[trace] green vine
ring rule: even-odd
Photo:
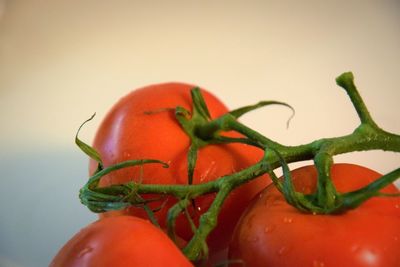
[[[400,177],[400,168],[389,173],[361,189],[346,193],[341,193],[337,191],[330,177],[330,170],[333,163],[333,156],[356,151],[379,150],[400,152],[400,136],[383,130],[373,120],[354,83],[354,78],[352,72],[341,74],[336,80],[337,84],[346,91],[360,119],[360,124],[351,134],[338,137],[320,139],[307,144],[295,146],[287,146],[274,141],[253,130],[236,120],[245,113],[264,106],[273,104],[284,105],[292,109],[288,104],[276,101],[263,101],[256,104],[234,110],[216,119],[211,119],[205,102],[198,88],[192,89],[193,109],[193,114],[181,107],[175,108],[175,114],[178,121],[191,140],[191,144],[188,154],[188,185],[180,185],[145,184],[133,182],[105,187],[98,187],[100,179],[108,173],[125,167],[147,164],[161,164],[168,167],[166,163],[151,159],[128,161],[104,168],[99,154],[92,148],[83,142],[76,135],[76,144],[89,156],[98,162],[98,167],[97,171],[80,191],[80,201],[92,211],[97,213],[121,209],[131,206],[143,207],[148,213],[150,218],[155,219],[147,205],[151,200],[146,200],[140,196],[146,194],[171,195],[178,199],[177,203],[168,211],[168,232],[173,239],[176,218],[199,196],[211,193],[216,193],[216,197],[207,211],[200,217],[197,229],[188,217],[194,231],[194,235],[182,252],[191,260],[198,260],[207,254],[206,238],[217,224],[217,217],[225,200],[233,189],[255,178],[267,173],[272,178],[273,182],[283,195],[289,204],[304,212],[316,214],[328,214],[344,212],[357,207],[370,198],[376,196],[382,196],[380,190]],[[249,144],[264,150],[264,157],[257,163],[241,171],[221,177],[214,181],[201,184],[192,184],[193,174],[196,163],[198,149],[211,144],[220,144],[233,142]],[[315,192],[310,194],[304,194],[296,191],[293,186],[288,164],[305,160],[313,160],[318,172],[317,188]],[[224,135],[225,131],[235,131],[243,135],[243,138],[231,138]],[[281,166],[283,172],[284,179],[279,179],[273,171]]]

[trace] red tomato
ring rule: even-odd
[[[65,244],[52,261],[49,267],[107,267],[111,266],[116,267],[130,267],[171,266],[177,266],[186,267],[193,266],[190,262],[167,236],[163,232],[148,221],[132,216],[120,216],[116,217],[102,219],[91,224],[84,228]]]
[[[400,198],[373,198],[364,203],[358,208],[339,215],[315,215],[302,213],[286,203],[283,197],[274,186],[269,186],[256,198],[246,211],[237,226],[229,252],[231,259],[242,259],[246,266],[259,267],[330,267],[334,266],[349,267],[400,267]],[[335,164],[332,169],[332,178],[339,192],[347,192],[360,188],[381,176],[377,173],[364,167],[350,164]],[[313,165],[295,169],[292,173],[295,185],[298,191],[309,193],[315,191],[316,171]],[[398,193],[399,191],[393,184],[382,190],[387,193]]]
[[[191,111],[192,103],[190,93],[191,85],[176,83],[167,83],[150,86],[133,91],[114,105],[101,124],[96,134],[93,146],[99,152],[106,167],[129,159],[142,159],[149,158],[161,160],[170,164],[167,169],[159,165],[151,164],[143,166],[143,176],[141,177],[139,167],[115,171],[100,181],[101,186],[127,182],[133,180],[153,184],[187,184],[187,156],[190,140],[176,119],[174,108],[180,106]],[[236,172],[257,162],[262,156],[262,151],[251,146],[240,144],[228,144],[226,145],[211,145],[200,149],[193,179],[194,184],[211,181],[221,176]],[[262,177],[251,182],[234,191],[224,205],[219,217],[219,223],[217,227],[211,234],[208,240],[211,251],[227,248],[234,227],[242,212],[256,193],[266,186],[269,181],[266,177]],[[228,112],[227,108],[214,96],[205,90],[201,90],[210,112],[211,117],[215,118]],[[195,200],[196,209],[189,209],[194,221],[209,207],[215,195],[211,194]],[[192,236],[192,231],[184,215],[177,219],[176,230],[178,235],[187,240]],[[177,201],[170,196],[163,208],[155,214],[161,226],[165,228],[167,211]],[[122,212],[110,212],[106,215],[129,214],[146,218],[146,213],[141,209],[132,207]],[[92,160],[90,167],[90,173],[94,172],[96,165]],[[160,207],[163,201],[159,201],[151,207]],[[232,136],[238,137],[237,133],[228,133]]]

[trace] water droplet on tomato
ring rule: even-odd
[[[274,225],[268,225],[270,226],[266,226],[264,229],[265,234],[266,233],[270,233],[277,227]]]
[[[395,236],[393,237],[394,241],[399,241],[399,237],[397,236]]]
[[[231,169],[231,173],[235,173],[239,171],[237,170],[236,166],[232,165],[230,169]],[[215,161],[214,162],[215,164]]]
[[[364,262],[371,266],[375,266],[373,265],[377,264],[379,258],[377,254],[374,250],[364,249],[360,254],[361,258],[363,261]]]
[[[317,260],[314,260],[313,263],[313,265],[311,266],[316,267],[325,267],[325,263],[321,261]]]
[[[248,219],[247,226],[248,224],[248,228],[252,228],[253,224],[254,224],[254,220],[256,215],[254,214],[252,214]]]
[[[395,207],[397,209],[399,209],[400,208],[400,204],[396,204]]]
[[[94,250],[93,249],[92,247],[86,247],[80,251],[77,257],[80,258],[81,258]]]
[[[279,198],[277,196],[269,195],[266,197],[265,196],[264,205],[268,205],[271,206],[279,204]]]
[[[284,223],[292,223],[293,222],[293,218],[289,217],[284,217],[283,220]]]
[[[287,246],[282,246],[277,252],[278,255],[282,256],[287,255],[287,254],[290,250],[291,249]]]
[[[266,205],[270,204],[271,197],[270,196],[266,196],[264,199],[264,205]],[[262,195],[261,193],[260,195]]]
[[[132,154],[126,151],[124,152],[123,153],[123,157],[126,159],[130,157],[131,155]]]
[[[211,161],[207,167],[203,169],[202,174],[200,176],[200,182],[202,183],[206,181],[209,181],[212,176],[214,175],[216,168],[216,163],[215,161]]]
[[[255,242],[259,241],[259,238],[260,237],[251,235],[246,238],[248,242]]]

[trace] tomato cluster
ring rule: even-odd
[[[235,189],[225,201],[219,214],[217,226],[207,238],[210,260],[204,264],[209,266],[222,261],[231,266],[269,266],[273,267],[300,266],[328,267],[333,266],[381,266],[392,267],[399,266],[400,234],[400,200],[396,198],[373,198],[355,210],[339,215],[313,215],[302,213],[289,205],[267,176],[261,176]],[[116,103],[103,120],[96,134],[93,147],[101,156],[104,168],[127,160],[144,159],[156,159],[168,163],[168,168],[150,164],[137,167],[131,167],[112,172],[101,178],[100,187],[131,182],[147,184],[188,185],[188,152],[191,141],[175,117],[175,108],[179,106],[191,111],[193,105],[190,93],[193,86],[179,83],[168,83],[149,86],[133,91]],[[184,213],[177,218],[175,229],[180,244],[174,244],[164,232],[167,226],[167,212],[178,200],[169,196],[161,197],[148,194],[142,198],[155,200],[149,204],[161,229],[148,222],[148,214],[142,208],[131,206],[122,210],[106,212],[100,215],[100,219],[77,233],[60,251],[52,261],[51,266],[194,266],[179,250],[193,237],[193,230],[188,217],[197,225],[200,216],[208,209],[216,194],[209,194],[196,198]],[[236,143],[208,145],[200,148],[194,171],[193,184],[205,183],[236,172],[255,164],[263,157],[263,151],[253,146]],[[349,164],[337,164],[332,167],[332,178],[339,192],[344,192],[357,189],[381,176],[375,172],[363,167]],[[292,171],[293,181],[298,191],[308,193],[315,191],[316,175],[315,167],[309,166]],[[209,92],[200,89],[212,119],[229,112],[224,104]],[[384,193],[399,193],[398,189],[392,184],[385,189]],[[90,176],[96,171],[97,161],[91,160],[89,168]],[[234,132],[226,132],[226,136],[237,138],[242,136]]]
[[[178,83],[168,83],[149,86],[135,90],[117,102],[107,115],[101,124],[96,134],[93,146],[100,154],[104,167],[128,160],[148,158],[158,159],[168,164],[170,168],[165,168],[155,165],[145,165],[141,167],[124,169],[113,172],[102,178],[99,186],[105,186],[133,181],[152,184],[188,184],[188,170],[187,155],[190,144],[189,138],[175,118],[175,108],[179,106],[191,111],[192,103],[190,91],[194,86]],[[199,149],[193,180],[193,184],[204,183],[235,172],[254,164],[262,157],[263,152],[256,148],[242,144],[226,144],[222,145],[210,145]],[[240,216],[252,198],[271,181],[265,177],[260,177],[235,190],[225,202],[218,220],[225,223],[219,224],[209,236],[207,242],[210,249],[210,258],[215,257],[226,252],[234,227]],[[170,207],[176,203],[176,199],[169,197],[151,203],[150,207],[157,210],[154,214],[161,227],[166,228],[167,213]],[[229,112],[224,104],[207,91],[202,89],[201,91],[212,119]],[[189,214],[194,222],[206,211],[214,198],[214,194],[198,197],[188,210]],[[192,237],[193,233],[187,218],[183,214],[177,218],[176,227],[176,235],[187,242]],[[112,211],[100,215],[101,218],[125,215],[132,215],[145,219],[149,216],[142,208],[130,207],[120,211]],[[90,175],[97,169],[97,162],[90,161]],[[229,132],[226,136],[239,137],[237,133]],[[151,198],[155,196],[148,195],[143,197]]]

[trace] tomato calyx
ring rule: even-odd
[[[144,159],[142,160],[130,160],[119,163],[103,169],[97,172],[92,176],[81,190],[79,196],[81,200],[82,204],[86,205],[90,210],[96,213],[122,209],[133,203],[136,205],[144,205],[154,200],[155,199],[145,200],[136,193],[138,188],[139,183],[131,182],[105,187],[99,187],[99,182],[102,177],[113,171],[134,166],[141,166],[145,164],[160,164],[167,169],[167,164],[161,161],[152,159]]]
[[[188,162],[188,183],[189,185],[193,183],[194,168],[195,168],[199,148],[206,146],[208,144],[207,140],[212,138],[206,135],[214,135],[214,132],[206,133],[208,134],[199,136],[199,126],[205,124],[212,119],[208,109],[198,87],[196,87],[191,90],[191,94],[193,102],[193,108],[192,114],[187,110],[182,107],[178,106],[175,110],[175,114],[176,118],[186,133],[189,137],[191,141],[187,156]]]
[[[282,157],[278,154],[281,162],[283,173],[283,180],[278,178],[270,168],[268,172],[278,190],[282,193],[288,203],[303,212],[315,214],[338,214],[356,208],[372,197],[398,197],[400,194],[386,194],[379,191],[396,181],[400,176],[400,168],[396,169],[365,186],[357,190],[340,194],[335,187],[330,176],[330,170],[332,163],[329,164],[329,170],[324,174],[317,168],[326,167],[326,165],[321,165],[315,164],[318,172],[317,188],[316,192],[309,194],[302,193],[295,190],[295,189],[291,175],[291,171]],[[324,184],[320,181],[326,178],[326,183]],[[321,176],[326,174],[323,179]]]
[[[265,106],[274,105],[280,105],[285,106],[291,109],[292,113],[287,122],[287,127],[295,112],[293,107],[286,103],[278,101],[261,101],[256,104],[246,106],[233,110],[212,121],[206,104],[199,88],[196,87],[191,90],[192,104],[192,114],[187,110],[178,106],[175,110],[175,116],[182,127],[191,140],[191,144],[188,153],[188,184],[192,184],[194,170],[196,163],[198,150],[202,147],[212,144],[241,143],[259,147],[263,149],[266,148],[257,140],[245,137],[230,137],[223,134],[225,131],[235,130],[232,126],[236,121],[240,117],[247,113]]]

